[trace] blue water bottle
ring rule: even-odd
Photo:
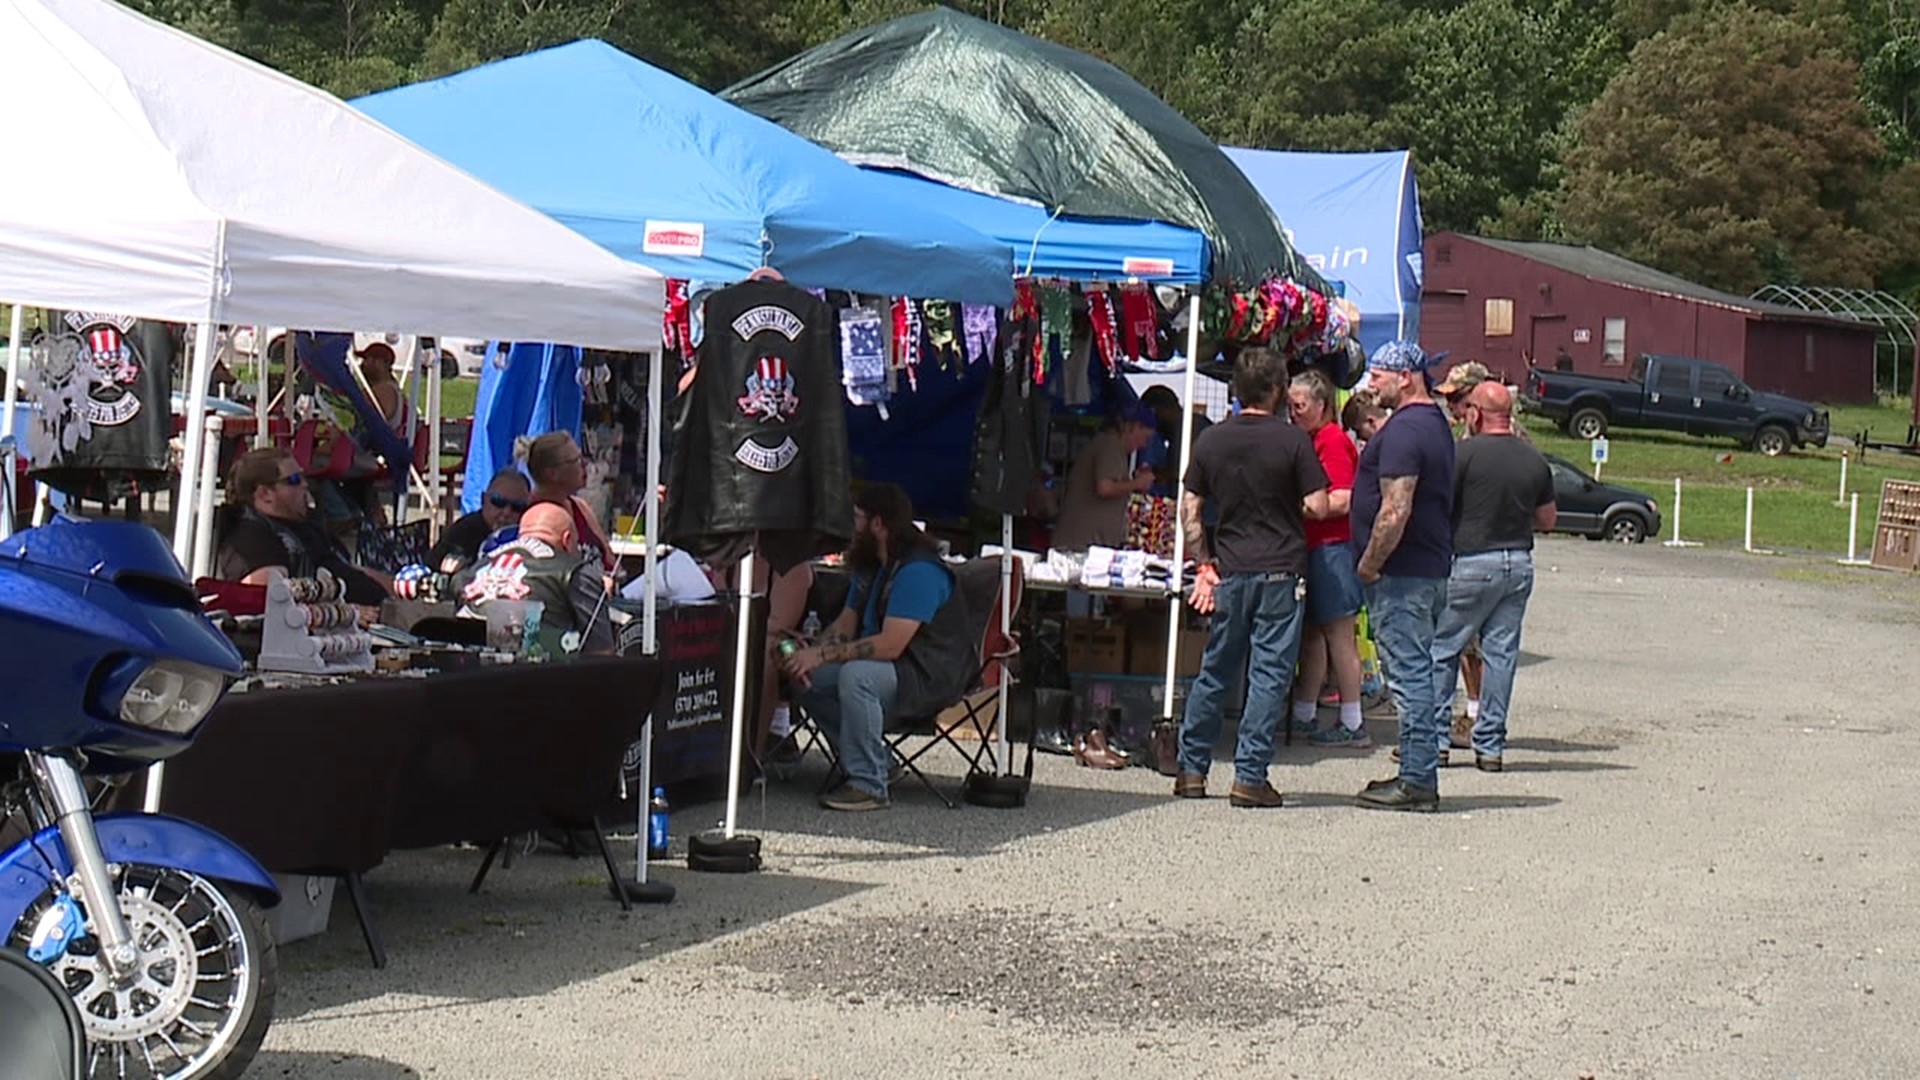
[[[663,858],[668,855],[670,847],[670,807],[663,787],[655,787],[649,806],[648,831],[648,850],[649,858]]]

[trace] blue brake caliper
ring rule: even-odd
[[[84,921],[79,907],[70,894],[61,891],[54,896],[52,904],[39,918],[27,950],[30,960],[43,965],[48,964],[63,955],[70,943],[83,932]]]

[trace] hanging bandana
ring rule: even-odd
[[[990,306],[961,305],[961,324],[964,337],[967,362],[971,364],[992,358],[998,339],[998,311]]]
[[[687,281],[669,278],[665,287],[665,309],[663,321],[663,344],[665,349],[689,358],[694,352],[691,327],[691,316],[687,293]]]
[[[1016,322],[1025,324],[1024,329],[1030,344],[1030,360],[1034,386],[1045,385],[1046,356],[1045,335],[1041,331],[1041,307],[1035,293],[1035,288],[1030,280],[1022,279],[1016,282],[1015,302],[1011,317]]]
[[[884,324],[880,312],[871,309],[855,307],[841,311],[840,328],[843,380],[849,402],[858,405],[876,405],[885,416],[885,404],[888,399],[888,361],[886,353]]]
[[[909,331],[908,302],[902,298],[895,298],[891,304],[891,320],[893,329],[891,354],[889,358],[891,368],[898,369],[905,366]]]
[[[935,356],[943,370],[956,354],[957,339],[954,306],[947,301],[929,300],[921,306],[928,347]]]
[[[901,301],[905,309],[906,325],[906,336],[904,354],[904,366],[911,389],[918,390],[917,371],[922,359],[922,342],[923,322],[918,304],[910,299]]]
[[[1246,341],[1248,328],[1251,321],[1251,314],[1248,299],[1244,294],[1233,292],[1229,298],[1230,311],[1227,332],[1230,339],[1242,342]]]
[[[1042,337],[1047,339],[1049,347],[1064,355],[1070,346],[1072,338],[1072,295],[1066,288],[1052,285],[1044,285],[1037,288],[1040,311]]]
[[[1152,296],[1143,285],[1130,285],[1123,288],[1121,298],[1122,329],[1125,353],[1130,360],[1137,361],[1157,350],[1157,323]]]
[[[1116,331],[1116,319],[1110,297],[1106,290],[1102,289],[1087,293],[1088,311],[1094,344],[1109,373],[1117,374],[1118,366],[1119,341]]]

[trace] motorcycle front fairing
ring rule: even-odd
[[[244,669],[238,651],[202,614],[191,584],[158,534],[149,527],[129,522],[83,521],[63,517],[0,542],[0,751],[73,747],[87,752],[95,771],[132,768],[176,754],[191,744],[194,729],[174,730],[131,723],[122,717],[121,701],[145,671],[162,663],[182,664],[230,679]]]

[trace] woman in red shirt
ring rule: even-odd
[[[1361,713],[1362,666],[1354,627],[1365,597],[1357,574],[1348,509],[1358,461],[1358,450],[1338,421],[1334,387],[1321,372],[1310,369],[1296,376],[1289,387],[1289,413],[1294,425],[1311,436],[1316,453],[1329,479],[1330,517],[1304,522],[1309,549],[1305,627],[1301,641],[1300,670],[1294,684],[1293,721],[1296,728],[1311,731],[1314,745],[1366,749],[1372,745]],[[1327,676],[1329,661],[1340,693],[1340,723],[1324,731],[1314,731],[1318,696]]]

